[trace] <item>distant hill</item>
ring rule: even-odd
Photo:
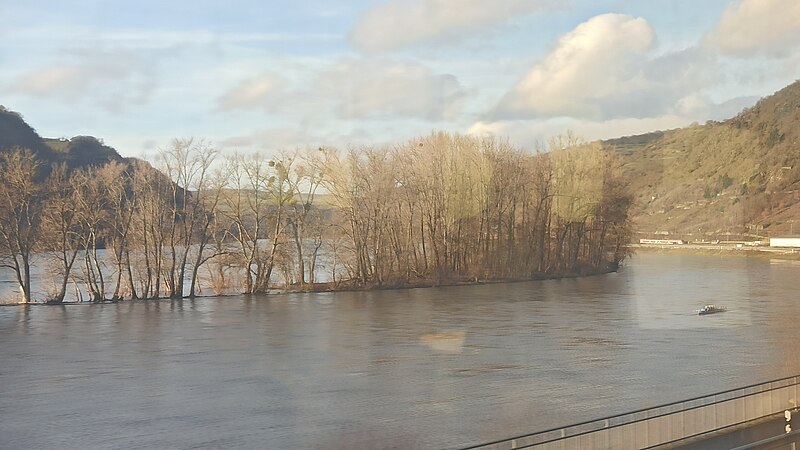
[[[623,157],[625,172],[636,198],[636,206],[633,212],[636,228],[645,233],[668,232],[691,240],[745,233],[756,235],[800,234],[800,80],[760,101],[754,106],[723,122],[710,122],[685,128],[609,140],[604,143],[614,147]]]
[[[114,148],[104,145],[99,139],[89,136],[77,136],[70,139],[52,139],[42,138],[31,126],[26,123],[20,114],[0,106],[0,152],[12,151],[16,149],[27,149],[31,151],[43,162],[47,165],[54,163],[67,163],[69,167],[73,168],[102,165],[112,161],[123,163],[127,163],[132,160],[122,157]]]
[[[20,114],[6,109],[5,107],[0,106],[0,152],[20,148],[29,149],[40,158],[44,160],[53,160],[57,158],[54,152],[36,132],[33,128],[28,125]]]
[[[722,239],[747,234],[754,236],[800,234],[800,80],[729,119],[721,122],[710,121],[705,124],[607,140],[604,144],[615,149],[623,159],[625,175],[635,196],[634,219],[635,227],[643,236],[667,233],[686,239]],[[65,162],[72,168],[104,164],[111,161],[132,162],[94,137],[80,136],[69,139],[43,139],[23,119],[21,115],[0,106],[0,152],[21,148],[29,149],[45,162]]]

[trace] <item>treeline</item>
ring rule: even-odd
[[[628,209],[631,203],[614,156],[597,144],[581,144],[571,137],[555,139],[550,145],[556,152],[530,154],[499,140],[438,133],[392,147],[364,147],[341,151],[326,149],[281,154],[273,158],[236,154],[223,157],[204,141],[176,140],[158,155],[158,171],[142,161],[71,170],[62,165],[46,167],[27,150],[0,154],[0,264],[15,273],[23,301],[32,302],[31,259],[38,257],[56,280],[45,301],[61,303],[70,289],[92,301],[127,298],[195,297],[202,287],[219,292],[261,293],[277,286],[311,288],[322,273],[333,288],[412,285],[463,280],[522,279],[547,274],[587,273],[616,266],[625,256],[624,245],[629,239]]]
[[[555,139],[549,146],[560,150],[549,153],[529,154],[503,141],[440,133],[391,149],[366,149],[326,154],[325,166],[331,174],[323,181],[343,216],[344,232],[352,249],[352,274],[359,284],[381,284],[414,283],[421,280],[488,279],[510,279],[531,278],[544,273],[556,274],[579,273],[618,264],[625,257],[624,246],[629,240],[628,210],[632,199],[626,191],[615,156],[597,144],[582,145],[571,136]]]

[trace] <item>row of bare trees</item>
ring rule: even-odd
[[[394,284],[475,279],[513,279],[534,277],[544,274],[582,273],[616,265],[625,257],[624,247],[630,236],[628,213],[632,198],[627,194],[615,156],[597,144],[583,144],[571,136],[555,139],[550,145],[558,151],[533,155],[520,150],[503,141],[439,133],[390,149],[365,148],[342,153],[326,151],[324,165],[330,175],[322,181],[344,219],[342,230],[352,247],[351,276],[361,284]]]
[[[62,303],[72,285],[77,298],[95,301],[125,298],[195,297],[202,288],[249,293],[265,292],[276,285],[312,287],[322,273],[332,285],[364,286],[451,282],[456,280],[527,278],[547,273],[562,274],[601,269],[621,261],[629,235],[628,210],[630,201],[613,155],[596,144],[585,145],[569,137],[551,142],[557,152],[529,154],[499,140],[437,133],[394,147],[368,147],[339,151],[328,149],[282,154],[274,158],[236,154],[221,158],[213,147],[200,140],[176,140],[158,155],[157,170],[141,160],[69,171],[65,166],[44,167],[29,151],[6,152],[0,155],[0,263],[14,273],[23,302],[33,301],[31,266],[35,263],[47,268],[55,279],[46,300]]]
[[[230,288],[248,293],[265,292],[271,287],[275,267],[280,267],[287,284],[313,282],[323,237],[309,225],[320,213],[311,207],[322,176],[299,162],[298,153],[268,160],[256,155],[234,155],[220,160],[215,149],[203,141],[174,140],[169,148],[159,152],[156,170],[144,161],[112,162],[102,166],[71,170],[65,165],[44,166],[29,150],[0,153],[0,250],[0,265],[13,271],[23,303],[32,301],[34,279],[30,276],[34,260],[53,277],[47,301],[60,304],[74,285],[77,298],[98,301],[128,298],[195,297],[203,284],[218,292]],[[308,236],[315,242],[306,256]],[[295,254],[300,258],[296,264],[288,260]],[[207,266],[206,277],[200,271]]]

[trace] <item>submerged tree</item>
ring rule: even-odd
[[[233,192],[221,198],[219,213],[225,216],[229,222],[228,235],[235,240],[238,248],[239,264],[244,274],[244,293],[268,292],[270,286],[270,282],[278,257],[287,241],[286,233],[288,209],[295,195],[290,182],[293,160],[287,158],[275,160],[268,160],[255,153],[255,155],[235,155],[226,159],[227,172],[229,180],[227,184]]]
[[[187,270],[189,270],[190,297],[195,297],[197,286],[197,278],[200,267],[207,259],[204,254],[210,239],[209,231],[219,198],[221,186],[218,182],[212,190],[212,165],[217,155],[217,150],[205,142],[192,139],[177,139],[172,141],[169,148],[160,152],[160,159],[163,171],[172,182],[169,186],[171,214],[168,236],[168,250],[167,283],[170,298],[182,298],[184,294],[184,286],[187,279]]]
[[[37,182],[40,175],[40,164],[29,150],[20,150],[0,154],[0,171],[3,175],[0,179],[0,259],[0,265],[13,271],[20,291],[22,303],[32,302],[31,267],[31,258],[41,230],[41,203],[43,187]]]
[[[191,139],[175,140],[159,156],[161,172],[141,160],[70,170],[60,165],[43,172],[30,152],[3,153],[0,168],[6,175],[0,182],[0,248],[3,265],[14,270],[24,302],[31,301],[30,267],[33,250],[49,253],[59,276],[51,301],[63,302],[69,280],[81,281],[91,300],[197,296],[200,270],[209,261],[214,261],[208,273],[215,291],[229,290],[234,279],[243,293],[268,292],[281,277],[285,287],[312,288],[325,263],[333,283],[367,287],[487,279],[514,279],[605,270],[625,258],[630,231],[628,212],[632,202],[617,159],[600,144],[587,144],[570,135],[552,140],[549,152],[528,153],[503,140],[434,132],[401,145],[282,153],[272,158],[256,155],[231,155],[216,167],[217,150],[207,143]],[[326,201],[318,205],[318,191],[325,191]]]
[[[82,267],[83,283],[92,301],[102,301],[106,299],[110,282],[110,272],[105,260],[103,252],[110,232],[112,217],[116,213],[113,209],[114,204],[112,191],[117,180],[118,175],[117,171],[106,170],[101,166],[95,166],[83,171],[77,172],[72,175],[77,194],[77,209],[83,231],[81,245],[83,249],[83,263]]]
[[[336,207],[349,225],[343,229],[353,253],[355,281],[360,284],[411,283],[422,280],[443,282],[454,279],[530,277],[542,272],[559,273],[602,269],[608,261],[613,265],[623,258],[622,243],[627,239],[629,198],[625,196],[625,187],[608,151],[596,144],[586,145],[571,136],[552,144],[557,150],[547,153],[529,154],[500,140],[436,133],[396,148],[360,148],[343,153],[326,151],[324,185],[335,200]]]
[[[81,214],[79,210],[81,203],[78,198],[79,190],[75,182],[83,178],[78,176],[70,177],[66,164],[53,166],[45,187],[47,194],[44,204],[42,219],[43,230],[42,237],[42,250],[51,256],[60,278],[56,290],[47,301],[53,303],[60,303],[64,300],[74,264],[81,249],[82,238],[84,229],[80,220]]]

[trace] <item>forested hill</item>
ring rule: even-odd
[[[747,233],[765,236],[800,231],[800,80],[768,97],[761,99],[757,104],[728,120],[661,132],[657,132],[605,141],[623,156],[625,176],[629,181],[636,200],[633,212],[635,228],[644,233],[666,232],[692,240]]]
[[[72,168],[102,165],[112,161],[119,162],[129,162],[129,160],[123,157],[113,148],[105,145],[99,140],[90,136],[79,136],[68,139],[50,139],[42,138],[31,126],[26,123],[20,114],[0,106],[0,152],[6,152],[18,149],[27,149],[34,153],[37,158],[47,166],[53,163],[65,163]]]

